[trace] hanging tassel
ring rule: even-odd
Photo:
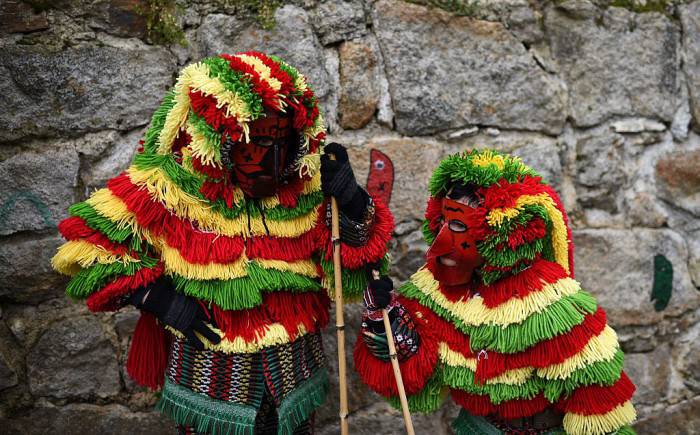
[[[127,361],[126,368],[129,375],[136,383],[154,390],[160,389],[163,385],[170,343],[170,338],[164,328],[159,325],[155,316],[147,312],[142,311],[134,332]]]

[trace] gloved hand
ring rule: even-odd
[[[370,279],[368,286],[364,294],[364,302],[365,306],[368,310],[373,311],[384,309],[390,304],[392,296],[391,293],[393,289],[393,282],[388,276],[384,275],[376,279]]]
[[[368,196],[366,192],[358,186],[351,166],[349,161],[347,152],[345,147],[337,143],[330,143],[324,147],[324,153],[321,157],[321,177],[322,189],[325,195],[335,197],[342,212],[352,219],[356,220],[360,220],[364,213],[368,203]],[[335,160],[331,160],[330,155],[335,155]]]
[[[213,344],[218,344],[221,340],[220,336],[206,325],[203,321],[208,320],[205,312],[201,305],[193,298],[176,292],[172,281],[167,277],[161,276],[157,281],[141,288],[131,295],[129,302],[137,308],[154,314],[160,321],[182,333],[193,347],[199,350],[204,350],[204,346],[201,340],[195,335],[195,330]]]

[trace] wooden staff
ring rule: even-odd
[[[390,321],[388,314],[388,309],[382,309],[383,320],[387,342],[389,350],[389,354],[400,399],[405,427],[408,435],[415,435],[406,395],[399,364]],[[379,271],[375,270],[373,272],[374,280],[380,279],[380,275]]]
[[[339,410],[341,434],[348,435],[348,409],[347,390],[346,367],[345,342],[343,309],[342,274],[340,243],[339,210],[335,196],[331,198],[333,255],[334,267],[334,286],[336,313],[336,328],[337,332],[339,388],[340,402]],[[331,154],[330,159],[335,161],[335,156]]]

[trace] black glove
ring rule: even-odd
[[[366,192],[358,186],[345,147],[337,143],[330,143],[324,147],[324,153],[321,157],[321,175],[322,189],[325,195],[335,197],[342,212],[352,219],[359,221],[361,220],[369,202],[369,198]],[[330,160],[330,154],[335,155],[335,160]]]
[[[203,308],[195,299],[176,292],[173,284],[169,278],[162,276],[155,282],[139,289],[130,297],[129,302],[137,308],[154,314],[160,321],[182,333],[193,347],[199,350],[204,350],[204,346],[200,339],[195,335],[195,330],[213,344],[218,344],[221,340],[220,336],[206,325],[203,321],[208,320]]]
[[[367,290],[365,291],[364,300],[365,307],[369,310],[378,310],[386,308],[391,301],[391,292],[393,289],[393,282],[388,276],[384,275],[377,279],[370,279]]]

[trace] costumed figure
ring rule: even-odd
[[[462,408],[453,426],[457,434],[631,434],[635,413],[631,400],[635,387],[622,369],[624,358],[615,333],[607,324],[605,312],[574,278],[573,247],[566,214],[556,192],[518,158],[488,150],[476,150],[448,157],[439,164],[430,181],[430,193],[423,230],[428,246],[426,262],[395,295],[389,278],[373,279],[365,293],[366,311],[354,354],[356,370],[370,387],[396,404],[397,391],[389,362],[380,308],[388,307],[409,405],[413,411],[430,412],[436,410],[448,395]]]
[[[86,300],[90,311],[113,311],[131,303],[143,312],[133,335],[127,366],[128,373],[140,384],[163,390],[157,407],[177,423],[179,433],[243,434],[310,433],[313,411],[323,402],[329,382],[320,331],[328,322],[329,299],[326,289],[333,288],[332,243],[330,233],[330,196],[336,197],[341,213],[341,248],[343,255],[343,288],[346,296],[360,298],[367,285],[365,263],[386,263],[385,256],[394,221],[386,208],[357,185],[344,148],[336,143],[324,146],[325,130],[316,97],[302,74],[279,58],[253,52],[207,58],[183,68],[174,87],[154,114],[142,146],[127,170],[69,210],[71,216],[58,225],[66,241],[52,260],[55,270],[73,276],[66,289],[69,296]]]

